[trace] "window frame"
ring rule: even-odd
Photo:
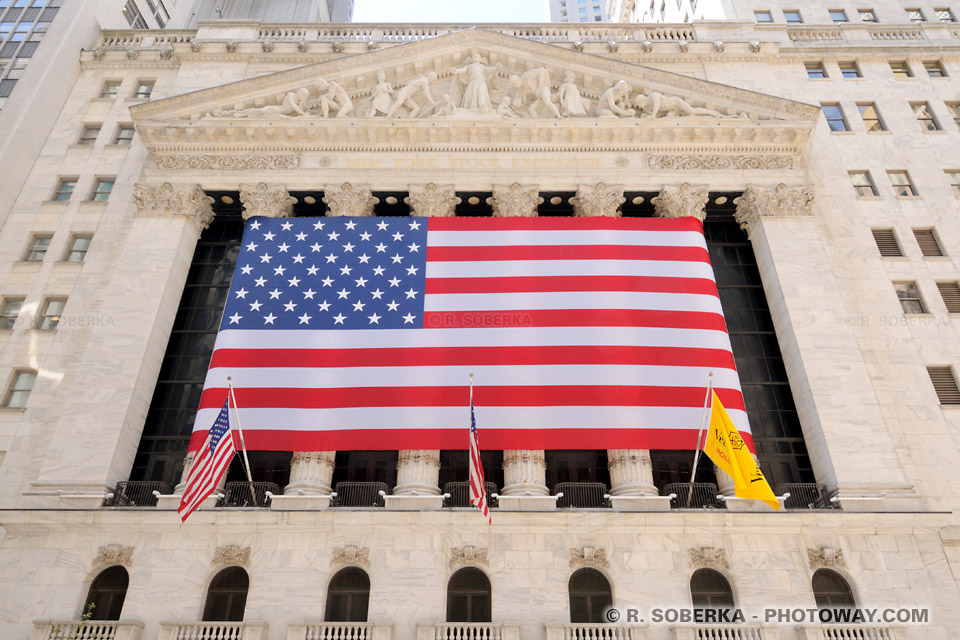
[[[812,80],[819,79],[828,79],[829,76],[822,61],[818,61],[814,62],[805,62],[804,67],[807,74],[807,78]],[[811,75],[811,71],[818,73],[821,75]]]
[[[893,281],[893,286],[902,310],[905,315],[922,315],[928,313],[926,305],[925,305],[916,281]],[[913,309],[910,305],[916,305]]]
[[[79,136],[77,144],[81,146],[94,146],[96,143],[102,130],[102,124],[96,124],[88,125],[84,124],[81,128],[80,136]],[[92,136],[89,132],[93,132]]]
[[[103,570],[94,578],[88,591],[83,611],[90,613],[89,620],[108,621],[119,620],[121,615],[124,602],[129,586],[129,573],[122,565],[114,565]],[[116,585],[103,586],[103,583],[116,577],[123,587]]]
[[[785,22],[788,24],[803,24],[804,22],[801,11],[798,9],[783,9],[782,12],[784,16]],[[787,16],[796,14],[796,20],[792,20]]]
[[[43,262],[49,250],[53,237],[53,233],[33,233],[30,237],[26,251],[23,260],[25,262]],[[38,243],[46,240],[46,244],[42,246],[38,247]]]
[[[922,64],[929,78],[944,78],[948,77],[947,73],[945,68],[940,60],[924,60]],[[935,73],[931,73],[931,68],[934,68]]]
[[[888,179],[892,187],[898,198],[910,198],[919,197],[918,193],[908,171],[906,170],[887,170]],[[901,175],[905,178],[905,183],[894,182],[893,177]],[[899,193],[897,189],[902,187],[906,187],[909,191],[909,193]]]
[[[846,119],[842,106],[838,103],[821,103],[821,110],[827,123],[830,133],[838,133],[850,131],[849,125]],[[837,113],[836,115],[832,117],[826,113],[828,108],[835,108]],[[833,124],[839,122],[843,128],[836,129]]]
[[[369,615],[369,606],[371,586],[369,574],[359,567],[349,566],[339,570],[329,580],[327,586],[327,594],[324,612],[324,622],[331,622],[346,623],[353,622],[367,622]],[[362,587],[347,586],[339,584],[338,581],[345,581],[354,576],[362,577],[366,584]],[[336,598],[346,598],[345,604],[337,602]]]
[[[567,583],[569,615],[569,623],[574,624],[600,624],[610,622],[603,613],[613,605],[612,585],[606,575],[594,568],[585,567],[578,569],[571,574]],[[593,580],[597,584],[591,585],[582,583]],[[586,613],[585,617],[574,613]]]
[[[146,100],[150,99],[155,88],[156,83],[156,79],[137,79],[131,94],[131,99],[137,100],[141,99]],[[149,86],[149,91],[143,92],[143,86]]]
[[[98,95],[98,98],[103,99],[117,99],[119,96],[119,92],[122,85],[122,80],[111,80],[105,80],[101,86],[101,89]]]
[[[838,572],[829,568],[818,568],[811,577],[811,588],[813,592],[817,608],[831,610],[855,608],[858,604],[853,588],[848,580]],[[823,591],[823,584],[825,580],[841,584],[844,589],[835,591]],[[818,581],[821,588],[818,589]]]
[[[953,280],[946,281],[942,280],[937,280],[936,285],[942,301],[949,314],[960,314],[960,282]],[[944,294],[944,287],[952,288],[950,294],[951,302]]]
[[[908,8],[904,8],[904,10],[907,15],[907,22],[917,24],[926,22],[927,20],[925,15],[920,7],[912,7]]]
[[[935,115],[929,102],[910,102],[909,104],[917,122],[925,133],[936,131],[943,131]]]
[[[957,21],[955,15],[950,7],[943,7],[939,8],[934,8],[933,10],[938,19],[938,22],[945,23],[956,23]],[[949,18],[945,20],[943,13]]]
[[[935,258],[948,257],[944,248],[943,243],[934,227],[914,227],[912,230],[916,242],[921,251],[923,258]],[[932,248],[936,248],[936,253],[930,253],[924,250],[924,246],[922,243],[926,238],[922,239],[918,232],[927,236],[932,244]]]
[[[857,103],[857,108],[865,128],[868,133],[875,133],[888,131],[883,119],[875,102]],[[874,117],[869,119],[865,117],[866,110],[872,110]],[[867,124],[869,123],[876,123],[874,124]]]
[[[250,584],[248,572],[239,566],[230,566],[222,569],[211,579],[206,590],[202,621],[221,622],[242,622],[244,617]],[[225,596],[227,607],[216,606],[217,602],[213,598]],[[230,579],[234,580],[238,584],[219,584]],[[241,586],[242,581],[246,583]]]
[[[9,296],[0,298],[0,330],[5,331],[10,331],[16,328],[21,313],[25,302],[25,297]],[[15,310],[8,309],[13,305],[17,305]]]
[[[876,15],[876,11],[873,9],[857,9],[858,15],[860,17],[860,21],[866,23],[874,23],[874,24],[879,22]],[[870,19],[864,18],[865,14],[869,14]]]
[[[944,101],[947,108],[951,115],[952,119],[957,126],[960,127],[960,102],[954,101]]]
[[[950,185],[954,192],[955,196],[960,197],[960,169],[956,170],[944,170],[945,175],[950,183]]]
[[[72,234],[64,255],[62,262],[73,263],[84,263],[91,243],[92,243],[93,234],[77,233],[79,234]],[[81,251],[76,248],[76,243],[81,240],[87,240],[88,242],[86,248]],[[82,257],[78,260],[72,260],[71,257],[74,253],[80,253]]]
[[[853,61],[842,61],[837,63],[840,70],[841,79],[858,79],[863,77],[859,66],[855,60]],[[853,75],[848,75],[851,70]]]
[[[848,171],[852,185],[858,197],[864,198],[867,197],[878,197],[879,193],[869,170],[864,170],[862,171]],[[867,184],[859,184],[854,180],[854,176],[865,176]],[[870,193],[862,193],[860,189],[869,187]]]
[[[30,396],[35,386],[38,375],[38,371],[33,369],[25,368],[14,368],[11,375],[3,401],[2,408],[20,410],[25,409]],[[22,376],[32,376],[28,387],[23,388],[19,387]],[[13,404],[15,397],[19,397],[19,394],[26,394],[23,398],[22,404]]]
[[[79,177],[59,177],[51,200],[58,202],[69,202],[76,191],[76,188],[79,181]],[[69,185],[68,189],[64,188]]]
[[[845,9],[842,8],[838,9],[828,9],[828,14],[832,22],[836,24],[840,24],[849,22]]]
[[[63,316],[63,311],[66,305],[68,298],[65,296],[50,296],[44,298],[40,313],[37,318],[36,329],[42,331],[55,331],[59,326]],[[62,305],[57,313],[51,313],[51,306],[57,304]]]
[[[96,202],[108,202],[113,189],[116,185],[116,177],[102,176],[95,179],[93,188],[90,195],[89,201]],[[100,189],[106,184],[110,185],[109,189],[105,190]]]
[[[446,622],[463,622],[488,623],[492,621],[492,586],[488,576],[480,568],[468,566],[459,569],[450,576],[447,582],[445,591],[446,617]],[[480,587],[471,588],[455,586],[456,579],[464,580],[468,575],[473,575],[482,579],[485,584],[485,589]],[[456,610],[454,605],[459,603],[452,602],[452,596],[459,598],[466,598],[465,615],[458,615],[462,612]],[[480,598],[483,610],[479,612],[479,619],[474,619],[475,613],[474,598]],[[469,620],[451,619],[465,617]]]
[[[913,78],[914,76],[912,69],[908,61],[904,60],[892,60],[888,62],[894,77],[898,79],[902,79]]]
[[[756,24],[770,24],[774,22],[773,15],[771,10],[767,9],[768,10],[754,10],[755,20]],[[765,16],[769,19],[761,19],[761,16]]]
[[[112,143],[115,146],[131,146],[134,137],[136,133],[135,127],[131,124],[118,124]],[[129,131],[130,133],[128,137],[122,135],[125,131]]]

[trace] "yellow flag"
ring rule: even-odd
[[[709,429],[703,452],[715,463],[718,468],[732,478],[735,484],[735,495],[740,498],[761,500],[779,511],[779,503],[769,485],[715,392],[713,392],[713,402]]]

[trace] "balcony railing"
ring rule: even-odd
[[[560,625],[546,625],[546,640],[644,640],[647,636],[645,627],[636,625],[590,624],[564,624]]]
[[[267,623],[237,622],[176,622],[174,623],[162,623],[158,640],[267,640]]]
[[[319,622],[317,623],[294,623],[289,626],[287,640],[390,640],[392,633],[392,625],[367,623],[331,622]]]
[[[335,487],[335,495],[331,505],[335,507],[384,507],[384,496],[390,492],[387,483],[377,482],[338,482]]]
[[[556,508],[601,508],[610,506],[607,497],[608,492],[605,483],[583,482],[567,482],[554,485],[553,494],[558,496]]]
[[[804,640],[900,640],[905,637],[904,629],[899,627],[860,625],[861,624],[841,625],[825,624],[823,625],[805,625],[798,628],[799,633],[798,637]]]
[[[710,483],[673,483],[665,486],[661,492],[661,496],[676,495],[670,504],[675,508],[689,508],[693,509],[708,508],[720,508],[724,507],[717,499],[717,485]]]
[[[512,625],[497,623],[464,623],[450,622],[418,627],[417,640],[519,640],[519,625]]]
[[[128,507],[156,507],[158,499],[154,492],[161,494],[168,494],[172,492],[169,485],[163,482],[143,481],[122,481],[117,483],[113,494],[106,499],[103,506]]]
[[[779,496],[790,493],[784,504],[786,509],[824,509],[836,508],[838,504],[830,502],[825,484],[816,483],[783,483],[776,485],[775,494]]]
[[[270,495],[279,495],[281,491],[278,484],[270,482],[227,482],[225,489],[224,497],[217,506],[224,507],[268,507],[270,503]]]
[[[675,640],[768,640],[772,634],[768,634],[760,625],[722,624],[713,625],[707,624],[705,625],[691,625],[675,626],[671,628]]]
[[[469,499],[470,497],[469,482],[459,482],[449,482],[445,484],[443,492],[450,495],[444,506],[453,507],[471,507]],[[491,482],[485,482],[485,488],[489,507],[497,507],[497,499],[493,497],[497,490],[496,484]]]
[[[29,640],[139,640],[144,626],[142,622],[135,621],[36,621]]]

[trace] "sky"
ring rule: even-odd
[[[490,22],[547,22],[547,0],[356,0],[353,18],[353,22],[408,23],[437,22],[469,23]]]

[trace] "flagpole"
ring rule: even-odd
[[[237,430],[240,437],[242,454],[249,483],[254,506],[257,502],[253,485],[253,481],[243,435],[242,428],[239,417],[239,413],[234,391],[232,384],[232,377],[228,375],[227,379],[230,396],[234,407],[234,412],[237,424]]]
[[[709,372],[708,383],[698,434],[695,454],[691,476],[687,502],[688,506],[692,497],[693,486],[694,482],[701,450],[701,439],[704,428],[708,405],[710,404],[710,400],[712,389],[712,383],[713,371]]]

